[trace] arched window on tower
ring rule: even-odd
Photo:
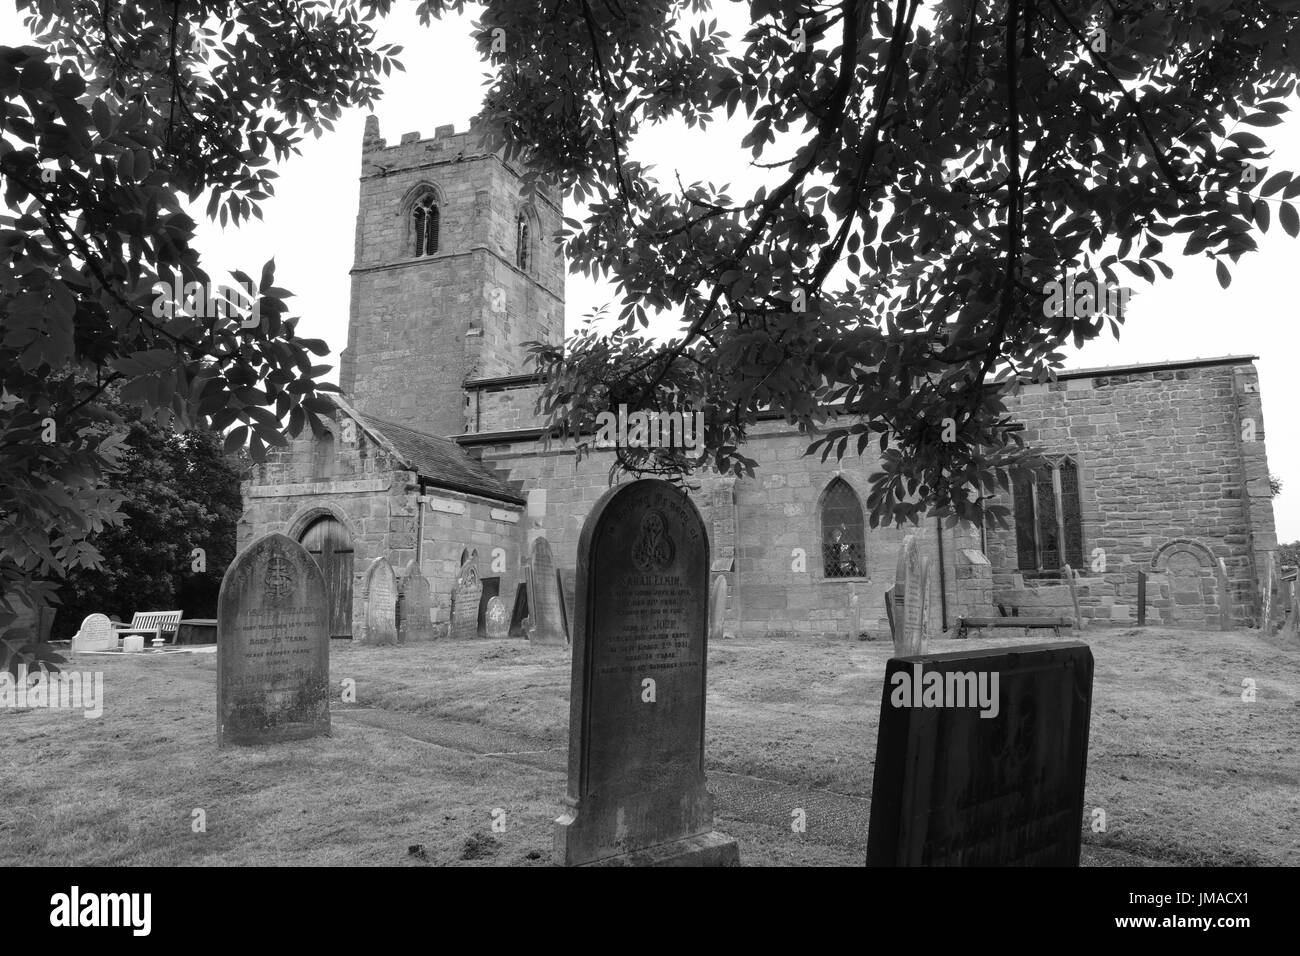
[[[530,228],[527,216],[521,212],[517,220],[517,232],[516,265],[522,271],[527,272],[531,261],[530,236]]]
[[[414,240],[414,255],[418,257],[434,255],[438,251],[439,243],[440,212],[435,198],[431,193],[423,196],[415,204],[412,210],[412,229]]]
[[[821,511],[821,529],[824,578],[866,577],[864,520],[861,504],[856,493],[846,481],[837,477],[828,486],[822,498]]]

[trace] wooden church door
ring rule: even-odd
[[[302,538],[303,547],[311,553],[321,569],[325,579],[329,610],[329,633],[331,638],[352,638],[353,546],[347,531],[336,518],[322,517],[309,526]]]

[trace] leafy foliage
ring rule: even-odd
[[[60,588],[60,604],[52,635],[57,639],[70,637],[89,613],[115,614],[127,622],[135,611],[181,609],[187,617],[215,617],[216,601],[223,572],[235,554],[236,526],[242,510],[239,486],[240,472],[222,451],[221,437],[200,430],[175,432],[132,408],[108,405],[124,419],[123,467],[113,480],[123,497],[124,522],[101,530],[89,540],[104,557],[98,569],[77,568],[70,571]]]
[[[715,22],[681,23],[700,2],[524,4],[487,0],[478,21],[480,50],[496,69],[484,106],[510,150],[550,174],[587,205],[585,221],[567,220],[562,244],[573,269],[612,278],[621,297],[617,335],[578,334],[565,351],[537,347],[538,363],[550,378],[542,405],[560,431],[586,433],[606,396],[632,396],[642,408],[703,407],[709,418],[707,447],[696,462],[736,473],[753,471],[741,449],[746,431],[768,412],[817,435],[810,450],[839,456],[876,442],[882,458],[869,497],[872,524],[911,521],[926,513],[1001,523],[1006,508],[985,503],[1035,451],[1019,444],[1002,399],[1020,377],[1046,378],[1063,365],[1064,347],[1118,331],[1124,318],[1120,294],[1076,312],[1050,307],[1047,283],[1088,277],[1118,291],[1121,278],[1169,278],[1168,251],[1213,258],[1221,284],[1274,218],[1295,237],[1300,177],[1268,167],[1264,131],[1281,123],[1300,62],[1300,0],[947,0],[918,18],[919,0],[750,0],[751,27],[735,46]],[[750,124],[744,145],[773,178],[751,197],[731,198],[725,185],[662,183],[626,156],[629,142],[645,127],[674,118],[701,130],[724,111]],[[655,309],[682,315],[682,335],[649,347],[635,335]],[[463,0],[425,0],[428,18],[464,9]],[[657,470],[661,457],[622,463]]]
[[[101,568],[103,555],[89,539],[123,519],[121,494],[110,489],[110,475],[124,463],[120,433],[101,427],[114,419],[102,401],[105,387],[116,385],[123,400],[165,420],[227,432],[226,450],[246,447],[255,459],[329,410],[332,386],[318,380],[330,368],[310,358],[328,352],[324,341],[301,338],[268,261],[256,281],[237,269],[231,273],[253,293],[243,302],[222,301],[192,245],[195,225],[180,200],[207,197],[207,214],[225,224],[261,215],[260,203],[275,192],[269,158],[285,158],[305,136],[327,130],[344,106],[371,104],[398,48],[371,49],[374,32],[366,21],[387,10],[386,0],[350,5],[273,0],[88,3],[83,0],[20,0],[43,48],[0,46],[0,167],[6,204],[15,215],[0,217],[0,626],[14,621],[18,604],[43,605],[68,570]]]

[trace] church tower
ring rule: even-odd
[[[481,147],[478,125],[458,134],[452,126],[439,127],[431,140],[410,132],[391,148],[380,136],[377,117],[370,116],[364,130],[347,348],[341,359],[340,385],[361,413],[437,436],[456,436],[467,431],[465,382],[518,376],[528,371],[526,341],[562,342],[564,334],[564,266],[553,238],[561,226],[561,196],[546,186],[530,202],[521,195],[521,169]]]

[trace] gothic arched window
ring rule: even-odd
[[[416,257],[429,256],[438,252],[439,244],[440,212],[434,195],[430,193],[423,196],[417,201],[412,210],[412,229],[414,240],[414,253]]]
[[[529,222],[526,214],[521,212],[518,217],[517,222],[516,253],[516,265],[522,271],[527,272],[529,268],[531,257],[530,243],[531,239]]]
[[[866,577],[865,534],[862,508],[858,496],[847,482],[837,477],[828,486],[822,498],[821,511],[821,532],[824,578]]]
[[[1077,462],[1067,457],[1045,459],[1030,473],[1017,476],[1012,485],[1016,533],[1018,571],[1032,573],[1054,576],[1066,564],[1077,570],[1083,565],[1083,549],[1080,492]]]

